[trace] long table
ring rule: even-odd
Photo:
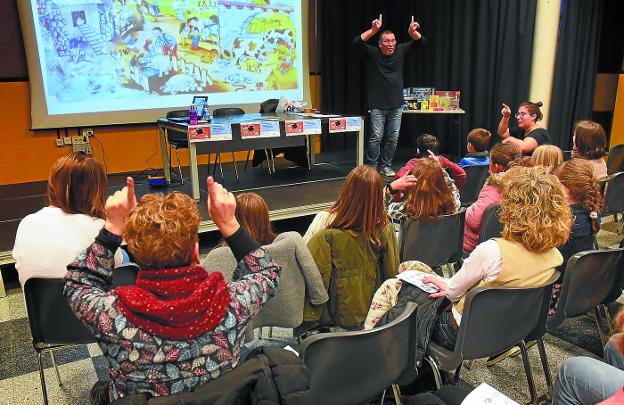
[[[174,131],[186,133],[189,147],[188,146],[192,191],[192,197],[196,200],[200,200],[199,180],[197,160],[197,154],[202,153],[206,154],[222,152],[231,152],[254,149],[264,149],[308,145],[309,158],[312,166],[315,162],[314,144],[313,140],[315,135],[291,135],[287,136],[285,126],[287,122],[292,121],[321,120],[322,133],[335,132],[329,129],[330,124],[338,126],[337,120],[359,120],[358,134],[356,146],[356,165],[363,164],[364,148],[364,120],[360,117],[309,117],[288,113],[271,113],[265,114],[253,113],[212,119],[209,124],[231,126],[231,139],[224,140],[206,139],[191,139],[188,123],[175,121],[171,119],[162,118],[157,121],[160,131],[160,141],[164,174],[168,185],[171,181],[170,164],[167,151],[167,138],[168,131]],[[279,122],[279,136],[271,137],[241,137],[241,124],[257,123],[266,121]],[[343,128],[337,132],[350,132]]]

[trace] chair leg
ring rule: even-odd
[[[425,357],[425,360],[428,362],[432,369],[436,386],[436,390],[442,388],[442,379],[439,368],[435,362],[431,357]]]
[[[207,171],[207,175],[210,176],[211,157],[211,155],[209,152],[208,156]]]
[[[55,359],[53,350],[50,350],[50,354],[52,362],[53,365],[56,373],[59,386],[62,386],[62,383],[60,375]]]
[[[269,149],[270,155],[271,156],[270,160],[272,163],[272,171],[274,175],[276,173],[275,166],[274,155],[272,149]]]
[[[554,397],[553,396],[553,383],[548,363],[547,356],[544,343],[543,338],[539,338],[537,342],[538,346],[539,354],[542,365],[544,372],[548,390],[550,398]]]
[[[234,153],[235,152],[232,152],[233,166],[234,166],[236,181],[239,182],[239,177],[237,169],[236,160]]]
[[[271,325],[269,328],[269,337],[272,338],[273,336],[273,328]]]
[[[246,172],[247,170],[249,161],[250,153],[251,155],[251,150],[248,150],[247,153],[244,169]]]
[[[40,379],[42,389],[43,401],[45,405],[49,404],[48,403],[46,386],[45,379],[42,357],[43,352],[42,351],[38,351],[38,360]]]
[[[216,153],[213,167],[213,168],[212,174],[213,178],[216,172],[217,165],[219,157],[220,156],[219,153]]]
[[[220,153],[217,153],[216,156],[215,162],[215,166],[213,169],[213,176],[216,169],[217,160],[218,161],[222,182],[224,179],[224,175]]]
[[[397,405],[402,405],[401,396],[400,390],[398,385],[394,384],[392,386],[394,398]]]
[[[175,149],[177,163],[178,165],[179,174],[181,182],[181,184],[184,184],[184,180],[182,175],[180,161],[179,152],[177,148],[173,148]]]
[[[528,384],[531,398],[531,404],[537,405],[538,401],[537,394],[533,377],[528,356],[526,348],[524,341],[520,341],[519,345],[521,352],[523,363]]]
[[[601,316],[599,308],[600,305],[594,308],[594,311],[596,324],[602,344],[602,347],[604,347],[609,339],[607,331],[606,335],[601,321]],[[610,326],[610,324],[609,319],[606,320],[608,321]],[[608,309],[605,310],[608,312]]]

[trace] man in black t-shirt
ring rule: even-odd
[[[385,176],[394,176],[395,174],[391,167],[392,160],[398,139],[402,113],[403,96],[402,92],[403,84],[403,63],[405,54],[413,49],[418,40],[424,42],[424,38],[418,31],[419,25],[412,16],[408,32],[413,41],[397,45],[394,33],[390,31],[383,31],[379,39],[378,48],[365,43],[380,30],[382,23],[382,15],[380,14],[378,19],[373,20],[370,28],[354,39],[353,44],[365,54],[367,61],[368,104],[372,130],[366,154],[365,163],[376,168]],[[385,133],[386,137],[384,148],[380,155],[380,145]]]

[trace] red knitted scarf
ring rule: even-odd
[[[224,316],[229,302],[229,296],[226,283],[221,272],[208,273],[199,265],[171,269],[143,270],[139,272],[135,285],[117,287],[115,291],[117,295],[120,309],[127,318],[141,329],[159,337],[175,340],[186,340],[196,338],[215,328]]]

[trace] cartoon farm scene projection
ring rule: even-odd
[[[31,0],[36,3],[37,37],[48,105],[58,102],[76,103],[87,100],[137,98],[197,93],[229,93],[239,91],[286,90],[299,88],[297,68],[301,52],[298,48],[295,15],[299,0],[265,0],[243,1],[209,0]]]

